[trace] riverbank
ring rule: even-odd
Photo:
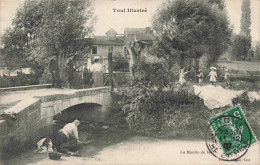
[[[109,143],[99,148],[96,142],[83,147],[80,151],[81,157],[66,156],[62,156],[61,160],[50,160],[47,156],[47,154],[37,154],[30,151],[8,161],[2,162],[5,165],[57,165],[55,164],[64,165],[71,165],[94,164],[192,164],[202,164],[259,164],[259,145],[255,145],[249,148],[248,153],[239,160],[241,161],[233,162],[221,162],[207,151],[206,145],[205,141],[165,140],[160,139],[141,136],[136,136],[132,137],[129,137],[115,143]]]

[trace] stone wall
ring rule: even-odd
[[[77,91],[70,94],[60,94],[44,96],[39,97],[35,98],[31,98],[21,102],[7,110],[4,112],[14,112],[17,116],[17,120],[0,120],[0,157],[1,155],[1,151],[4,151],[6,147],[10,149],[13,147],[14,151],[17,147],[24,148],[37,144],[36,143],[39,139],[47,135],[51,136],[53,132],[52,130],[53,124],[53,116],[68,108],[79,104],[86,103],[92,103],[100,105],[98,111],[102,112],[103,114],[108,113],[107,111],[110,104],[110,87],[103,87],[99,88],[86,89]],[[16,144],[16,146],[12,146],[12,144]],[[18,143],[21,146],[17,146]]]

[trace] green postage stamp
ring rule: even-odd
[[[209,120],[211,132],[211,140],[206,140],[208,149],[212,154],[220,159],[229,161],[232,160],[236,160],[240,158],[245,155],[249,147],[257,142],[256,138],[240,107],[241,106],[235,106],[229,110],[220,114]]]

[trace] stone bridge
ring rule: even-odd
[[[3,147],[9,146],[10,144],[21,145],[22,149],[26,145],[33,144],[42,137],[48,135],[52,134],[53,121],[53,117],[57,114],[70,107],[81,104],[88,103],[96,104],[100,108],[95,108],[95,110],[100,112],[102,118],[104,118],[108,112],[108,108],[110,105],[111,96],[110,98],[110,87],[99,87],[101,88],[96,88],[76,90],[64,90],[52,89],[36,90],[32,91],[26,95],[26,92],[15,95],[6,99],[10,100],[12,98],[17,97],[21,100],[17,104],[13,106],[8,109],[4,110],[5,113],[16,113],[16,120],[8,119],[10,120],[0,120],[0,151],[4,151]]]

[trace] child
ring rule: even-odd
[[[225,81],[226,88],[228,88],[230,85],[230,75],[228,71],[228,69],[225,69],[224,81]]]
[[[199,74],[197,76],[199,79],[199,85],[201,85],[203,81],[203,77],[204,77],[202,69],[199,69]]]
[[[215,82],[216,83],[217,82],[216,77],[217,79],[217,74],[215,70],[217,69],[214,67],[209,68],[211,69],[210,73],[209,73],[208,77],[210,77],[210,81],[212,84],[213,86]]]
[[[179,84],[182,86],[186,84],[186,81],[184,77],[186,73],[187,74],[189,71],[188,72],[184,72],[185,66],[184,68],[179,70]]]

